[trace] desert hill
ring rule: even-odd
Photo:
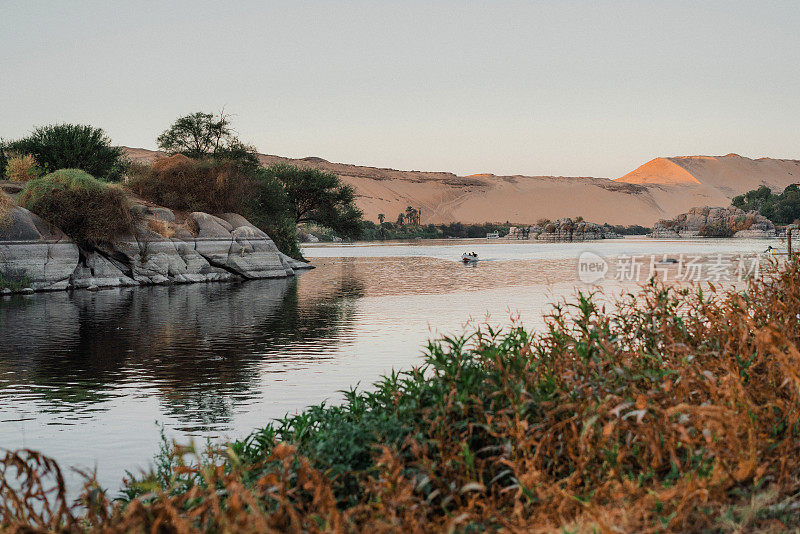
[[[762,158],[754,160],[733,154],[719,157],[696,156],[657,158],[616,180],[586,177],[518,176],[497,176],[490,174],[460,176],[446,172],[403,171],[330,162],[316,157],[294,159],[262,154],[258,157],[263,164],[284,163],[315,167],[336,173],[357,191],[359,205],[368,219],[375,221],[380,212],[392,221],[409,206],[420,209],[422,223],[447,223],[459,221],[465,223],[499,222],[532,223],[539,219],[583,216],[586,220],[616,224],[634,224],[651,225],[661,219],[673,217],[696,206],[728,206],[732,197],[764,184],[774,189],[782,189],[792,183],[800,182],[800,161]],[[130,158],[136,161],[153,161],[160,153],[144,149],[125,148]]]

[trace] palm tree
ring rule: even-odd
[[[379,213],[378,216],[379,224],[383,225],[385,218],[385,214],[381,213]]]
[[[419,225],[419,218],[418,211],[411,206],[407,206],[405,213],[405,217],[409,224],[414,225]]]

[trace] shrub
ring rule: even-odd
[[[21,182],[26,182],[41,177],[43,173],[42,169],[38,165],[33,155],[29,154],[13,157],[7,161],[5,172],[6,179]]]
[[[11,290],[13,292],[17,292],[23,289],[31,286],[31,279],[25,274],[4,273],[0,271],[0,290],[7,289]]]
[[[54,171],[60,169],[80,169],[94,176],[107,181],[119,181],[127,167],[128,163],[121,148],[113,146],[103,130],[86,125],[57,124],[37,128],[27,137],[6,144],[6,151],[20,155],[33,155],[41,166],[47,171]]]
[[[734,229],[724,222],[715,222],[713,223],[708,223],[701,226],[698,232],[698,235],[703,237],[726,238],[733,237],[735,232]]]
[[[151,202],[181,211],[201,211],[211,213],[239,212],[247,192],[248,177],[235,164],[223,161],[217,162],[210,160],[196,160],[180,154],[159,159],[150,167],[136,167],[127,185],[131,191]]]
[[[116,237],[135,233],[138,217],[131,209],[130,203],[122,189],[114,185],[110,185],[95,179],[80,169],[62,169],[29,182],[19,197],[20,204],[59,228],[82,245],[89,245],[111,240]]]
[[[12,198],[2,190],[0,188],[0,227],[1,227],[7,224],[9,220],[11,211],[14,208],[15,204]]]

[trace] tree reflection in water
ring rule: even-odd
[[[337,284],[298,297],[298,279],[260,280],[237,284],[202,284],[162,287],[127,288],[91,292],[57,293],[0,299],[0,409],[17,407],[22,400],[34,403],[36,411],[82,413],[103,409],[103,400],[126,395],[158,395],[164,414],[177,418],[187,431],[212,429],[231,421],[233,404],[257,397],[259,376],[269,365],[289,361],[311,362],[329,357],[313,348],[339,341],[352,323],[356,301],[363,293],[363,283],[351,272],[342,272]],[[145,389],[135,393],[138,384]]]

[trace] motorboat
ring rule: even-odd
[[[477,262],[478,260],[478,256],[476,252],[466,253],[466,252],[462,254],[462,262],[466,264],[468,263]]]

